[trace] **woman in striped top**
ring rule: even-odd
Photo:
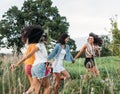
[[[91,33],[90,32],[89,37],[87,42],[77,54],[75,57],[75,59],[76,59],[81,56],[82,53],[85,52],[85,58],[86,56],[84,64],[87,69],[89,73],[93,74],[95,76],[99,75],[99,72],[95,65],[94,57],[96,56],[96,51],[100,57],[99,45],[100,47],[102,44],[102,39],[98,37],[99,36],[93,33]]]

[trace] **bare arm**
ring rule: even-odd
[[[85,44],[82,48],[77,54],[74,58],[75,59],[77,59],[80,55],[81,57],[81,55],[84,51],[86,49],[87,45]]]
[[[10,67],[10,70],[12,70],[20,64],[30,57],[37,51],[38,51],[38,49],[40,48],[36,47],[28,54],[23,56],[16,64],[12,64]]]

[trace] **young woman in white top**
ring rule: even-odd
[[[58,90],[60,83],[61,79],[69,79],[70,77],[70,76],[68,72],[64,67],[63,64],[64,60],[68,61],[69,62],[74,62],[74,60],[70,52],[69,44],[68,46],[67,43],[69,40],[69,36],[65,33],[61,35],[58,41],[58,42],[55,47],[49,55],[48,57],[48,61],[53,58],[54,58],[55,61],[53,63],[53,74],[55,79],[54,90],[54,94],[58,94]]]
[[[26,60],[30,58],[33,54],[35,55],[35,59],[33,65],[32,63],[31,75],[32,73],[33,83],[32,81],[35,90],[35,94],[39,94],[41,87],[43,81],[44,83],[44,94],[50,94],[50,84],[49,79],[45,73],[46,72],[46,68],[47,56],[48,56],[46,48],[44,42],[42,41],[43,39],[44,30],[40,27],[42,26],[37,25],[33,26],[35,25],[31,26],[28,26],[28,35],[27,33],[28,43],[30,44],[34,44],[35,46],[35,47],[31,49],[31,50],[27,55],[23,56],[23,58],[15,64],[11,65],[10,69],[13,69]],[[25,94],[27,94],[26,92]]]
[[[81,49],[77,54],[74,59],[76,59],[81,56],[81,55],[85,50],[85,56],[86,56],[84,64],[88,71],[89,72],[96,76],[99,75],[99,72],[95,65],[95,63],[94,59],[96,51],[100,56],[100,52],[98,48],[98,47],[102,45],[102,39],[98,37],[99,36],[93,33],[90,33],[89,36],[88,41]]]

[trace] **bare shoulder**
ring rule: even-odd
[[[86,42],[83,46],[83,48],[87,48],[87,44]]]
[[[81,51],[84,51],[87,47],[87,43],[86,43],[82,46]]]

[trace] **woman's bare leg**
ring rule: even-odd
[[[33,84],[33,80],[32,76],[28,75],[28,79],[29,79],[30,86],[28,90],[25,92],[28,94],[32,92],[33,92],[34,89]]]
[[[42,94],[50,94],[50,88],[51,90],[50,86],[50,82],[49,77],[45,77],[44,79],[43,77],[43,82],[42,82],[44,89],[44,93]]]
[[[89,68],[88,71],[88,72],[94,76],[98,76],[99,75],[99,71],[94,65],[93,68]]]
[[[99,71],[96,67],[95,65],[93,68],[93,69],[95,73],[96,77],[97,76],[99,75]]]
[[[36,78],[33,78],[33,85],[35,90],[35,94],[39,94],[42,82],[43,79],[40,79],[40,80]]]
[[[63,80],[68,79],[70,78],[70,77],[69,73],[65,70],[61,72],[62,76],[61,75],[61,79],[65,79]]]
[[[54,73],[55,80],[54,89],[54,94],[58,94],[58,90],[60,83],[60,79],[61,81],[60,77],[60,73]]]

